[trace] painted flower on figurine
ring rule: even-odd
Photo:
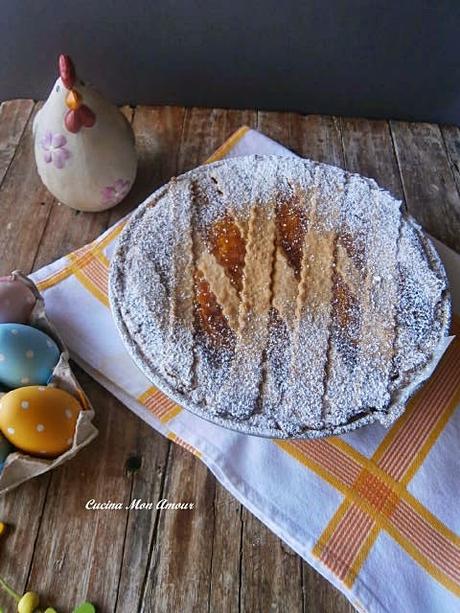
[[[112,205],[116,204],[122,200],[127,194],[130,188],[130,184],[129,180],[117,179],[113,185],[107,186],[102,189],[102,203],[105,205]]]
[[[61,169],[65,166],[66,161],[71,157],[71,152],[64,146],[68,143],[66,137],[62,134],[57,133],[53,134],[51,131],[47,131],[40,141],[40,146],[44,152],[43,155],[46,164],[53,163],[56,168]]]

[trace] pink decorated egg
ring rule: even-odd
[[[36,301],[35,297],[31,290],[21,281],[10,274],[10,276],[0,277],[0,323],[24,323],[28,322],[31,313]]]

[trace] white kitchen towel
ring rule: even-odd
[[[356,608],[367,611],[444,612],[459,610],[460,572],[459,526],[460,424],[460,344],[456,339],[450,345],[431,379],[411,401],[404,415],[388,430],[375,424],[344,436],[311,441],[280,441],[256,438],[227,430],[207,422],[182,409],[152,386],[130,359],[121,341],[111,316],[107,295],[109,263],[125,219],[92,243],[36,272],[32,276],[45,298],[48,315],[58,329],[75,360],[91,375],[151,426],[197,455],[232,494],[275,533],[346,595]],[[254,130],[242,127],[212,156],[212,160],[256,153],[289,155],[293,153]],[[437,246],[446,266],[454,299],[454,309],[460,314],[460,257],[437,241]]]

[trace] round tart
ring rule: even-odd
[[[157,387],[189,410],[216,423],[248,433],[276,437],[314,437],[342,433],[377,420],[388,426],[403,411],[406,400],[421,380],[449,329],[450,307],[445,273],[436,251],[415,222],[402,210],[401,204],[372,180],[333,167],[294,157],[247,156],[205,165],[170,181],[146,200],[134,213],[122,234],[111,266],[110,297],[115,320],[134,361]]]

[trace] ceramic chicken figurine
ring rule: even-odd
[[[34,120],[35,158],[39,175],[47,188],[62,203],[81,211],[100,211],[114,206],[127,195],[135,179],[137,164],[133,133],[130,125],[122,113],[89,85],[77,78],[73,64],[69,56],[61,55],[59,59],[59,76],[46,102]]]

